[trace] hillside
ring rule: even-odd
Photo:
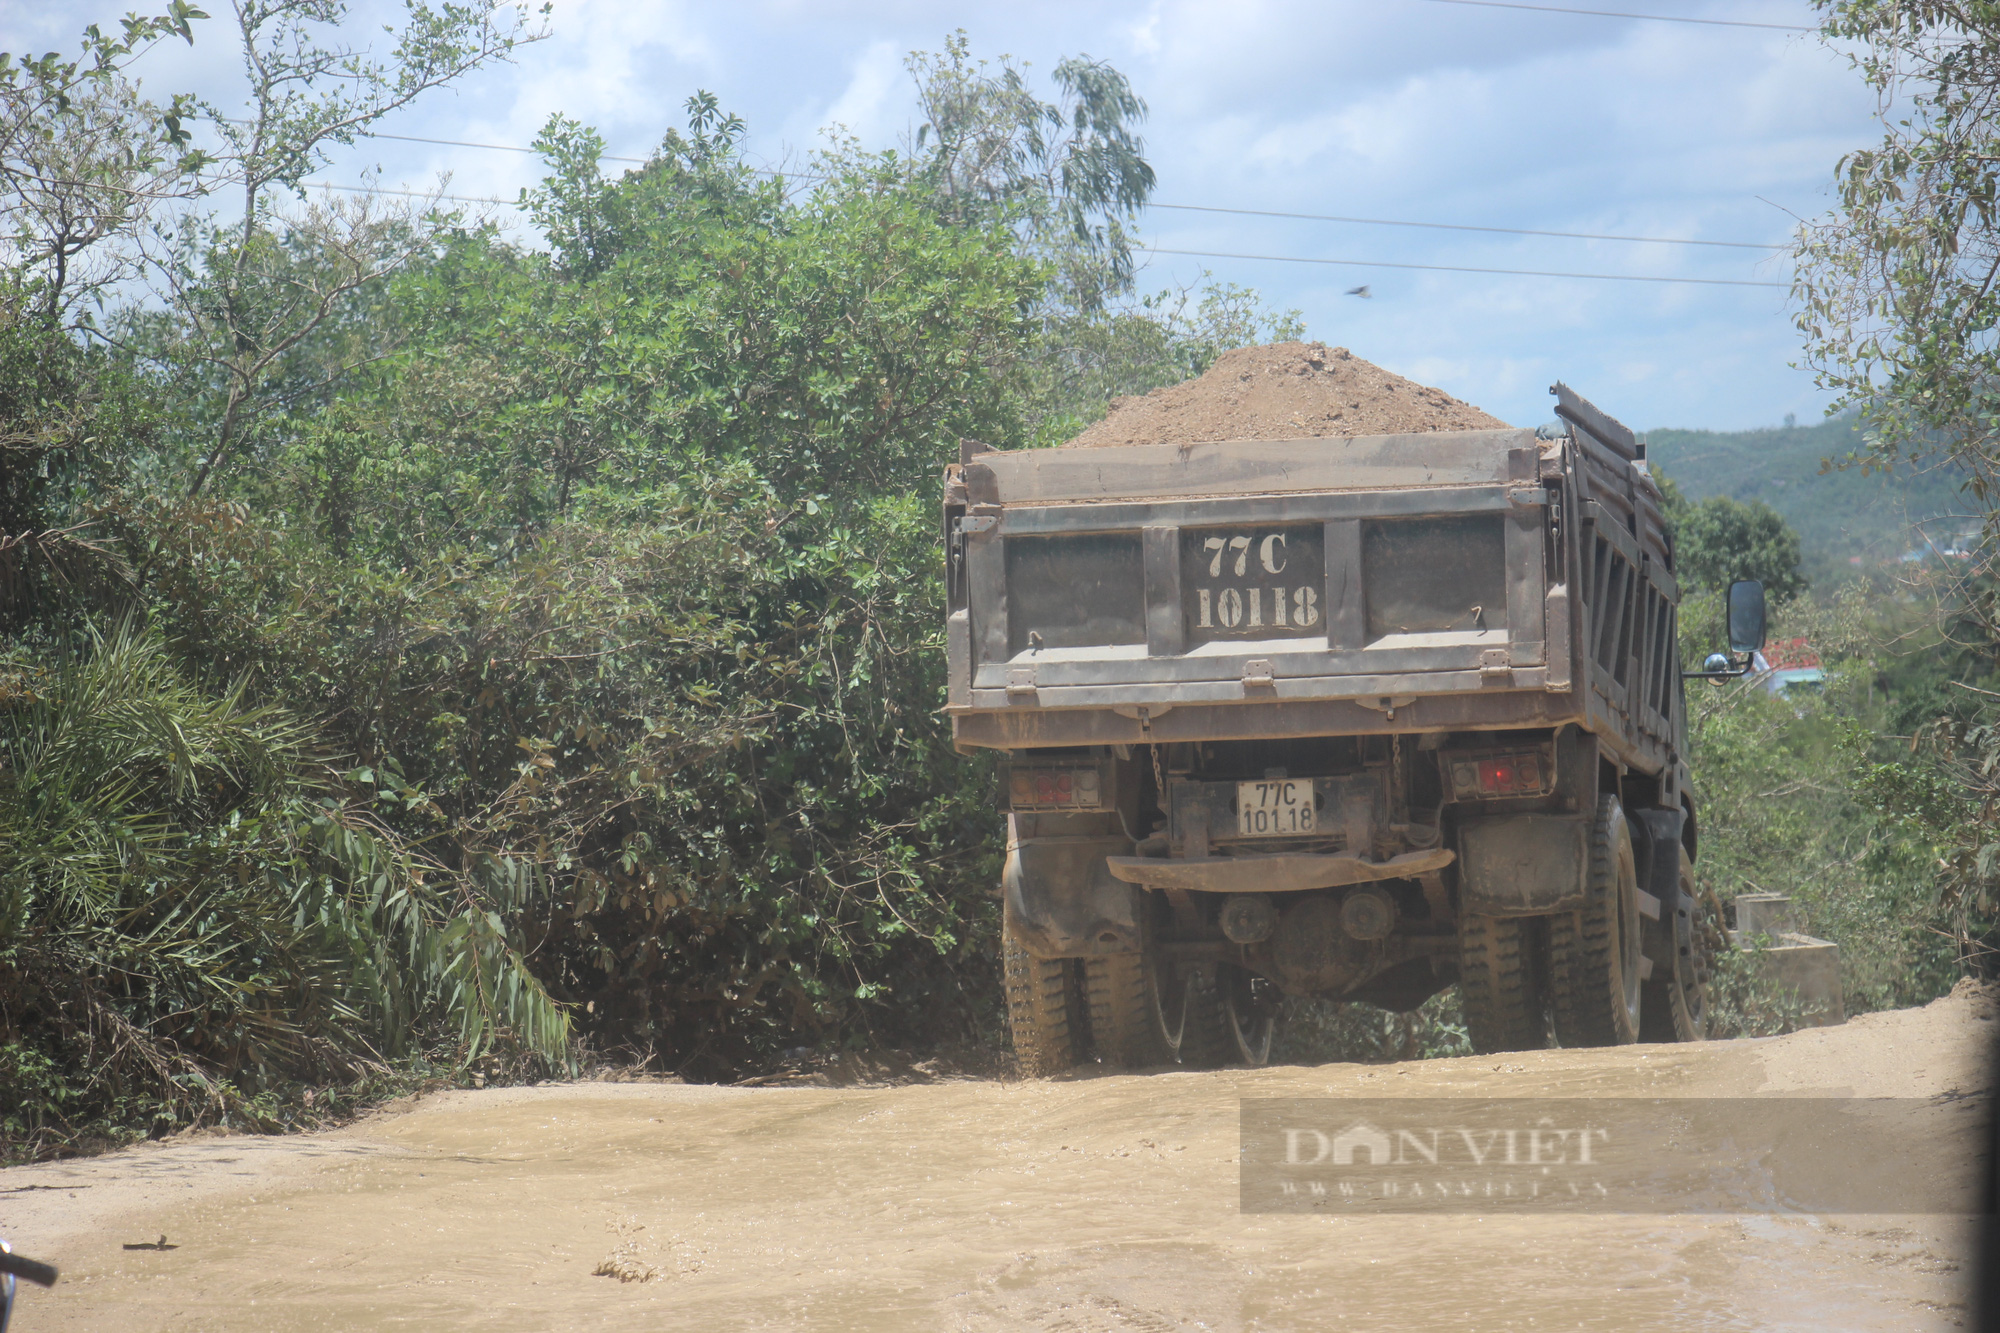
[[[1863,476],[1858,468],[1821,475],[1822,460],[1859,451],[1862,435],[1850,417],[1809,425],[1735,432],[1659,429],[1646,432],[1649,458],[1657,471],[1673,479],[1690,501],[1721,495],[1770,503],[1801,535],[1806,573],[1816,582],[1849,565],[1850,557],[1890,561],[1912,546],[1911,525],[1960,511],[1954,479],[1946,472]],[[1949,535],[1949,524],[1931,530],[1940,541]]]

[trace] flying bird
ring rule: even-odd
[[[1372,294],[1369,285],[1363,285],[1352,289],[1348,289],[1345,294],[1351,296],[1355,296],[1365,299],[1372,299]]]

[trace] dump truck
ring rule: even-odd
[[[1454,983],[1477,1051],[1696,1039],[1705,1032],[1708,971],[1724,937],[1719,911],[1693,887],[1700,819],[1689,781],[1674,549],[1640,440],[1561,383],[1552,426],[1413,434],[998,451],[967,441],[945,475],[947,709],[960,753],[996,752],[1007,834],[1001,892],[1007,1014],[1022,1071],[1045,1075],[1090,1057],[1128,1066],[1267,1061],[1284,995],[1362,1002],[1405,1013]],[[1746,582],[1729,589],[1729,650],[1742,655],[1763,644],[1763,589]]]

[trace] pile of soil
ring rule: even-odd
[[[1223,354],[1203,376],[1138,397],[1114,399],[1109,415],[1063,447],[1204,442],[1237,439],[1290,439],[1503,428],[1508,424],[1438,389],[1397,376],[1338,347],[1292,342],[1239,349]]]

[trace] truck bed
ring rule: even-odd
[[[950,575],[948,708],[961,747],[1023,748],[1362,733],[1527,728],[1581,721],[1652,772],[1671,761],[1678,663],[1671,660],[1676,589],[1655,489],[1631,434],[1558,386],[1567,435],[1547,440],[1525,429],[1065,450],[967,451],[946,476],[945,513]]]

